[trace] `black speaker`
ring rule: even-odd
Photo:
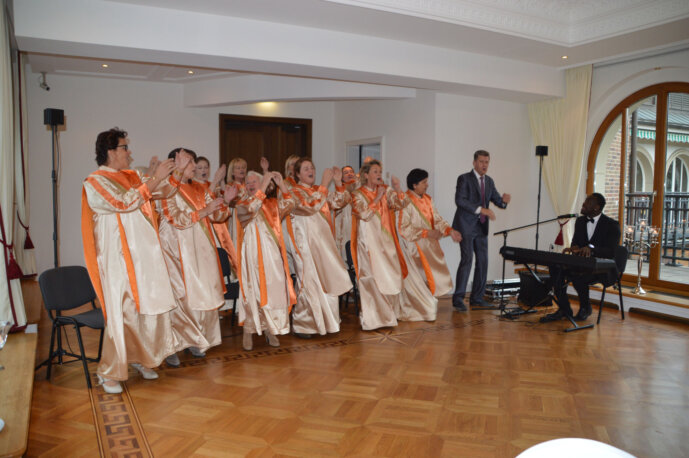
[[[543,285],[537,281],[530,272],[520,272],[520,289],[518,297],[518,301],[530,307],[541,306],[548,306],[552,305],[552,300],[548,295],[550,288],[550,275],[539,275],[539,277],[544,283]]]
[[[539,145],[541,146],[536,146],[536,156],[547,156],[548,154],[548,146]]]
[[[64,110],[60,109],[52,108],[46,108],[44,111],[44,124],[52,126],[64,125]]]

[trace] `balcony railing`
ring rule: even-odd
[[[661,252],[663,262],[670,266],[685,265],[689,260],[689,192],[665,192],[663,205],[664,209],[661,233]],[[635,228],[642,219],[646,220],[648,225],[660,226],[652,221],[652,209],[655,192],[635,192],[625,194],[625,224]],[[638,254],[638,252],[631,251],[630,254]]]

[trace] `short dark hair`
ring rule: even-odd
[[[592,193],[591,196],[592,197],[596,199],[601,211],[603,210],[606,204],[606,200],[604,196],[602,194],[598,193]]]
[[[198,156],[195,161],[197,164],[202,161],[205,161],[210,167],[210,163],[209,161],[206,157],[202,156]]]
[[[190,154],[194,160],[195,162],[197,157],[196,153],[192,150],[187,148],[181,147],[180,147],[173,149],[168,155],[168,159],[175,159],[178,153],[182,150],[183,150]]]
[[[411,170],[407,176],[407,186],[409,190],[414,190],[414,185],[418,184],[429,176],[428,172],[422,169],[416,168]]]
[[[105,165],[108,161],[108,151],[111,150],[116,149],[119,143],[119,139],[127,137],[127,132],[122,130],[117,127],[115,127],[107,131],[102,132],[98,134],[95,147],[96,158],[97,166]]]
[[[353,170],[351,171],[354,171],[354,168],[353,167],[349,165],[346,165],[342,167],[342,171],[344,171],[345,168],[349,168]]]
[[[480,155],[481,156],[490,157],[490,153],[484,150],[477,150],[474,154],[473,158],[475,158],[472,160],[476,161]]]

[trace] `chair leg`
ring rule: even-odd
[[[46,380],[50,380],[51,371],[52,365],[53,354],[53,350],[55,343],[55,336],[56,326],[57,326],[55,322],[53,322],[53,326],[52,327],[50,344],[49,353],[47,361],[47,365]]]
[[[80,330],[79,325],[74,325],[80,351],[82,364],[83,364],[84,372],[86,378],[87,386],[91,390],[92,386],[90,379],[87,362]]]
[[[597,324],[599,324],[602,313],[605,295],[606,291],[606,287],[604,286],[603,285],[602,295],[601,293],[601,298],[599,306],[599,311],[597,319]]]
[[[102,351],[104,335],[105,329],[102,329],[100,334],[99,343],[99,347],[98,352],[97,361],[100,361],[102,355]]]
[[[231,326],[235,325],[238,322],[236,310],[237,301],[236,297],[233,301],[232,315],[231,322]]]
[[[620,307],[622,319],[623,321],[625,318],[625,314],[624,310],[623,297],[621,285],[621,281],[618,280],[618,291],[619,295]]]
[[[58,326],[57,333],[57,346],[56,350],[58,354],[58,364],[62,365],[63,363],[63,353],[64,353],[62,345],[62,326]]]

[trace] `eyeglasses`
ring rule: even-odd
[[[129,148],[127,144],[122,144],[124,145],[118,145],[115,149],[119,148],[123,148],[126,151],[128,151]]]

